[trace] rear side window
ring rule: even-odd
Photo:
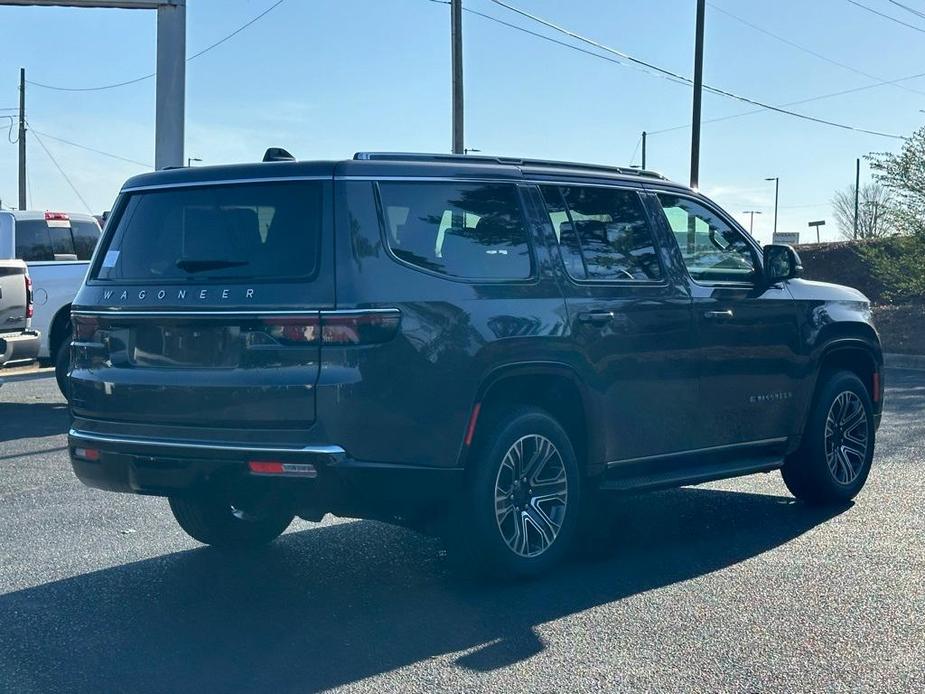
[[[71,219],[71,230],[74,246],[74,253],[76,253],[78,260],[89,260],[95,248],[100,236],[100,227],[93,221],[81,221]]]
[[[168,189],[130,193],[124,202],[108,246],[101,255],[96,279],[118,281],[189,281],[303,278],[313,276],[317,269],[322,223],[322,183],[311,181],[255,183]]]
[[[37,220],[17,220],[15,226],[15,247],[16,257],[24,261],[54,261],[54,252],[48,226],[44,219]]]
[[[25,261],[34,261],[76,260],[89,260],[100,236],[100,230],[95,221],[69,220],[51,220],[34,219],[32,220],[17,220],[16,225],[16,257]]]
[[[424,269],[454,277],[477,280],[526,279],[532,275],[532,267],[527,228],[515,185],[429,182],[380,182],[379,192],[389,246],[393,254],[401,260]]]
[[[604,187],[544,186],[542,190],[551,221],[555,229],[566,270],[573,278],[581,280],[629,280],[646,281],[661,280],[662,274],[652,232],[644,207],[636,191]]]

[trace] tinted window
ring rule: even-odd
[[[75,253],[70,224],[67,223],[59,224],[50,225],[48,230],[51,241],[53,254],[58,255],[62,255],[73,256]]]
[[[41,220],[17,220],[15,226],[15,232],[16,258],[26,261],[54,261],[54,252],[48,227],[45,221]]]
[[[515,186],[508,184],[478,184],[381,182],[379,189],[389,247],[398,258],[422,268],[456,277],[474,279],[521,279],[531,276],[531,265],[526,226]]]
[[[110,242],[99,264],[98,279],[159,281],[168,280],[210,280],[285,278],[305,277],[315,273],[322,223],[322,183],[295,181],[169,189],[130,194],[116,223]]]
[[[692,278],[699,281],[750,281],[757,267],[754,251],[743,235],[706,207],[691,199],[664,193],[658,195],[666,217],[678,243],[686,266]]]
[[[71,228],[76,256],[80,260],[89,260],[94,250],[100,235],[100,230],[95,222],[85,221],[71,220]]]
[[[587,279],[587,273],[579,242],[572,223],[560,189],[554,186],[542,186],[541,190],[544,197],[545,203],[559,243],[561,257],[569,275],[577,279]]]
[[[559,188],[565,209],[561,211],[554,206],[550,210],[550,216],[556,228],[568,273],[577,279],[610,280],[659,280],[662,276],[651,230],[641,201],[636,191],[597,187],[584,187],[567,186]],[[575,260],[576,248],[580,251],[581,265]],[[549,202],[551,191],[547,190],[543,192]]]

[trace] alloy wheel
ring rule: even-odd
[[[830,407],[825,423],[825,453],[828,466],[836,482],[843,485],[848,485],[854,482],[862,472],[866,462],[869,443],[868,416],[860,397],[852,391],[844,391],[837,396]]]
[[[549,439],[541,435],[535,434],[522,437],[514,442],[503,457],[495,482],[495,509],[497,526],[508,548],[521,557],[535,557],[545,552],[556,540],[565,518],[568,499],[568,484],[565,465],[558,449]]]

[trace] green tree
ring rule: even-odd
[[[872,274],[884,284],[883,299],[896,302],[921,300],[925,293],[925,127],[921,127],[905,140],[899,153],[884,152],[870,154],[867,158],[876,180],[890,192],[890,202],[888,206],[889,225],[901,236],[861,245],[857,251],[869,262]]]
[[[906,139],[899,153],[885,152],[869,154],[867,158],[876,180],[891,192],[890,216],[891,225],[901,234],[925,236],[925,125]]]

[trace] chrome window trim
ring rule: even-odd
[[[72,310],[71,316],[123,316],[132,317],[155,316],[178,317],[224,317],[247,316],[312,316],[351,315],[373,313],[400,313],[400,309],[394,308],[348,309],[341,310],[329,309],[315,310],[311,309],[295,310],[213,310],[209,311],[193,310],[189,311],[179,310],[121,310],[117,308],[110,309],[84,309]]]
[[[100,435],[71,428],[68,433],[70,437],[86,441],[104,443],[129,444],[173,448],[186,448],[212,450],[222,450],[248,452],[289,453],[316,454],[334,456],[343,456],[347,453],[342,447],[335,445],[311,445],[300,447],[279,447],[251,446],[243,444],[226,444],[200,443],[172,440],[159,440],[140,438]]]
[[[232,185],[239,184],[283,182],[304,181],[329,181],[333,179],[331,175],[262,177],[250,178],[228,179],[198,181],[188,181],[125,187],[121,189],[121,193],[167,189]]]

